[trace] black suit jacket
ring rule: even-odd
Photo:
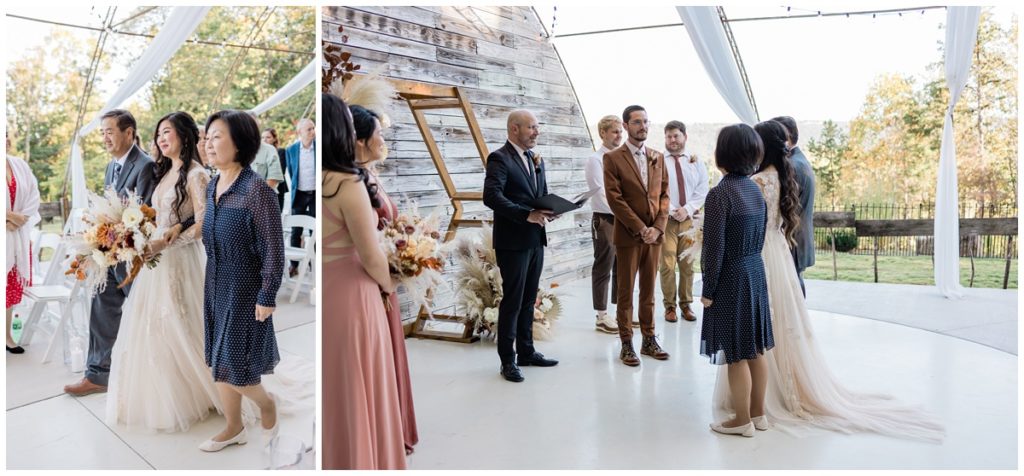
[[[794,147],[790,162],[793,166],[795,177],[799,187],[799,199],[802,209],[800,222],[795,234],[796,246],[791,251],[793,255],[797,269],[801,272],[815,264],[815,251],[813,217],[815,189],[815,175],[813,169],[808,160],[799,148]]]
[[[545,175],[545,167],[543,161],[537,166],[531,165],[537,178],[536,184],[532,184],[530,174],[523,166],[519,155],[511,143],[507,142],[503,147],[488,154],[483,194],[483,203],[494,212],[493,245],[496,250],[524,250],[547,245],[545,228],[526,221],[533,208],[525,204],[536,198],[546,195],[548,191]]]

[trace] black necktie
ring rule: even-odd
[[[114,167],[111,186],[112,185],[116,187],[122,168],[122,165],[118,163],[114,162]]]
[[[526,150],[524,154],[528,160],[527,169],[528,174],[531,179],[533,188],[536,189],[536,185],[537,179],[535,175],[533,163],[533,159],[534,155],[531,150]]]

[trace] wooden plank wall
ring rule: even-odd
[[[586,190],[584,164],[594,147],[579,106],[557,54],[545,37],[543,27],[530,7],[479,6],[403,7],[378,6],[370,7],[323,7],[323,38],[352,53],[354,62],[367,71],[380,67],[390,77],[462,87],[471,101],[489,150],[501,147],[506,141],[506,115],[515,108],[528,108],[538,117],[541,127],[537,150],[546,160],[550,192],[570,197]],[[393,197],[397,195],[417,200],[426,213],[435,206],[444,206],[444,217],[450,217],[451,210],[443,187],[407,105],[396,100],[391,111],[392,126],[385,134],[390,156],[379,169],[384,187]],[[589,206],[548,226],[548,244],[542,283],[566,281],[589,275],[592,262]],[[484,171],[461,113],[452,109],[426,115],[453,179],[460,191],[482,191]],[[480,203],[468,203],[466,218],[490,218],[491,212]],[[402,298],[403,317],[408,320],[415,316],[407,295]],[[440,307],[450,312],[450,293],[439,295]],[[342,44],[338,26],[343,25],[348,44]]]

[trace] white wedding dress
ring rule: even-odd
[[[791,253],[782,230],[779,175],[773,166],[751,177],[762,190],[768,209],[766,233],[762,254],[766,275],[775,347],[766,354],[769,371],[765,410],[770,423],[786,430],[815,427],[846,433],[873,432],[890,436],[936,441],[943,439],[944,428],[934,415],[895,400],[889,395],[856,393],[844,387],[831,372],[820,351],[804,300]],[[713,401],[715,417],[719,421],[731,418],[733,414],[725,366],[719,372]]]
[[[219,398],[211,373],[204,360],[204,324],[203,301],[206,255],[201,240],[202,220],[205,210],[207,185],[210,179],[209,174],[203,167],[193,166],[187,176],[187,198],[181,207],[182,220],[195,215],[196,223],[164,250],[155,268],[144,267],[135,280],[124,306],[118,337],[113,348],[106,407],[106,422],[111,425],[122,424],[132,429],[155,431],[186,431],[190,425],[207,417],[213,409],[220,412]],[[155,188],[152,198],[158,229],[155,236],[160,237],[166,229],[180,221],[174,211],[176,172],[169,172]]]

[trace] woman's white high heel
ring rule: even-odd
[[[746,423],[748,424],[732,428],[726,427],[719,423],[714,423],[710,425],[712,430],[719,433],[733,435],[740,435],[746,437],[753,437],[755,432],[755,425],[751,422]]]
[[[218,452],[231,445],[237,444],[238,445],[243,445],[247,443],[246,430],[244,426],[239,433],[233,437],[227,440],[218,442],[211,438],[199,445],[199,449],[205,452]]]

